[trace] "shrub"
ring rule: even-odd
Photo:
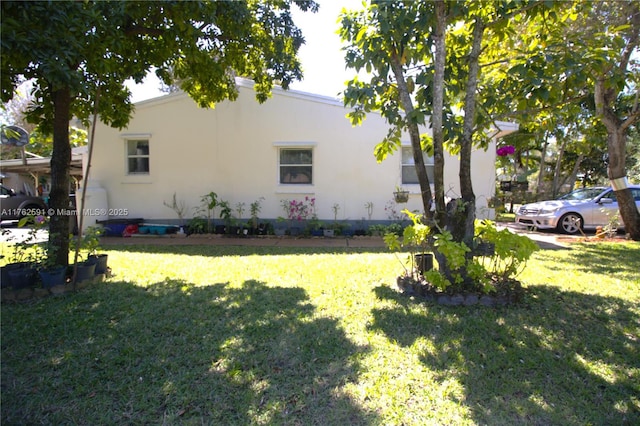
[[[487,220],[476,221],[475,228],[477,237],[483,241],[491,243],[495,245],[495,253],[491,256],[480,258],[480,262],[490,275],[498,279],[498,281],[506,281],[515,279],[522,271],[526,265],[527,261],[535,251],[539,248],[536,243],[526,236],[516,234],[511,232],[507,229],[497,230],[494,222]]]
[[[488,220],[476,221],[475,230],[475,242],[487,243],[496,249],[478,255],[463,242],[454,241],[451,231],[441,229],[437,232],[421,223],[421,217],[406,210],[402,211],[412,220],[412,224],[405,228],[401,238],[396,234],[387,231],[384,237],[385,243],[389,249],[397,253],[404,250],[408,250],[410,267],[408,267],[401,261],[405,276],[414,279],[423,278],[426,285],[439,291],[477,291],[481,293],[488,293],[500,290],[512,290],[517,276],[524,269],[526,262],[538,248],[535,242],[525,236],[515,234],[506,229],[498,231],[493,222]],[[446,261],[446,267],[425,272],[423,277],[419,277],[416,266],[415,255],[417,251],[425,252],[430,250],[436,252],[441,260]]]

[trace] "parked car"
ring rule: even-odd
[[[516,211],[516,224],[543,229],[555,229],[560,232],[574,235],[582,230],[593,229],[599,226],[606,226],[615,215],[619,214],[618,205],[614,191],[609,187],[591,187],[576,190],[555,200],[544,201],[523,205]],[[629,185],[637,206],[640,212],[640,185]]]
[[[1,220],[18,220],[24,216],[35,215],[47,215],[47,206],[42,198],[22,194],[18,194],[13,190],[8,188],[3,185],[0,185],[0,198]]]

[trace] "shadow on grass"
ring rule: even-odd
[[[18,305],[3,307],[2,324],[2,419],[7,424],[306,424],[368,424],[377,422],[375,414],[366,412],[336,390],[345,383],[356,379],[358,373],[357,354],[368,349],[352,344],[334,319],[314,317],[315,309],[303,288],[269,287],[258,281],[246,281],[241,288],[233,288],[222,282],[201,288],[175,279],[143,288],[127,283],[111,283],[68,297],[38,302],[36,306]]]
[[[636,276],[636,280],[640,280],[640,243],[629,242],[627,243],[612,243],[604,244],[590,243],[576,244],[566,258],[560,258],[556,263],[556,269],[563,269],[563,263],[572,265],[576,265],[585,272],[596,274],[614,274],[627,273],[631,277]]]
[[[398,302],[390,308],[373,310],[372,329],[382,331],[392,340],[405,347],[416,345],[420,360],[437,375],[439,382],[455,379],[462,385],[464,394],[459,402],[469,407],[471,415],[478,424],[640,424],[640,318],[637,306],[622,299],[561,291],[552,287],[541,286],[530,288],[531,293],[524,305],[494,310],[486,308],[448,308],[420,303],[405,297],[385,286],[374,289],[377,297]],[[412,309],[418,304],[427,310]]]
[[[159,254],[193,255],[214,257],[227,256],[245,256],[258,255],[262,256],[277,255],[318,254],[373,253],[389,253],[389,249],[382,247],[290,247],[273,245],[269,246],[207,245],[203,244],[197,245],[167,245],[139,244],[123,245],[111,244],[104,247],[107,250],[112,250],[122,252]]]

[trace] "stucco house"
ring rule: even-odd
[[[378,114],[369,114],[363,125],[354,127],[345,116],[348,111],[338,99],[291,90],[274,89],[272,98],[263,104],[256,102],[251,81],[238,79],[239,95],[238,100],[221,102],[213,109],[201,109],[184,93],[172,94],[138,103],[127,129],[120,130],[101,125],[96,128],[93,157],[87,189],[89,197],[85,207],[107,215],[94,214],[86,219],[87,225],[99,220],[135,217],[158,223],[177,223],[177,215],[163,203],[170,202],[173,195],[188,206],[187,219],[192,217],[203,195],[213,192],[231,204],[245,203],[244,218],[249,218],[248,205],[261,199],[260,218],[273,219],[286,215],[282,207],[282,200],[302,200],[306,197],[315,199],[316,214],[320,220],[337,220],[349,221],[389,219],[389,211],[384,208],[392,201],[395,188],[400,186],[411,193],[409,201],[397,209],[423,210],[407,136],[404,148],[379,164],[373,154],[375,145],[386,136],[388,126]],[[491,215],[486,203],[495,189],[495,140],[488,150],[476,150],[473,154],[472,174],[480,218]],[[459,196],[458,159],[447,155],[445,177],[449,197]],[[515,124],[501,122],[496,138],[516,130]],[[374,206],[369,211],[366,203]]]

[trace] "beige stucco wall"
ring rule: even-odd
[[[352,127],[345,115],[347,111],[338,101],[298,92],[287,92],[275,89],[272,98],[262,105],[257,102],[250,87],[241,86],[239,98],[234,102],[222,102],[213,109],[201,109],[185,94],[173,94],[138,104],[128,128],[119,130],[100,125],[97,129],[90,180],[92,184],[106,188],[109,209],[126,209],[129,217],[141,217],[151,221],[178,218],[163,202],[170,202],[173,192],[189,206],[188,218],[192,217],[202,195],[213,191],[233,206],[240,202],[245,203],[244,219],[249,217],[249,204],[264,196],[260,218],[274,218],[285,215],[280,205],[282,199],[302,199],[306,196],[315,197],[318,217],[324,220],[333,219],[332,205],[340,204],[338,219],[359,220],[367,217],[366,202],[375,204],[372,219],[383,220],[388,218],[385,206],[401,179],[400,154],[395,155],[378,164],[373,155],[374,147],[386,134],[387,126],[378,115],[370,113],[362,126]],[[313,145],[313,185],[278,185],[278,146],[289,143],[308,143]],[[487,151],[475,151],[472,170],[474,190],[481,205],[493,192],[495,145]],[[150,174],[141,176],[126,175],[126,137],[150,137]],[[458,159],[447,156],[445,178],[451,196],[459,196],[458,173]],[[418,186],[404,186],[412,191],[409,203],[402,206],[414,210],[421,210]]]

